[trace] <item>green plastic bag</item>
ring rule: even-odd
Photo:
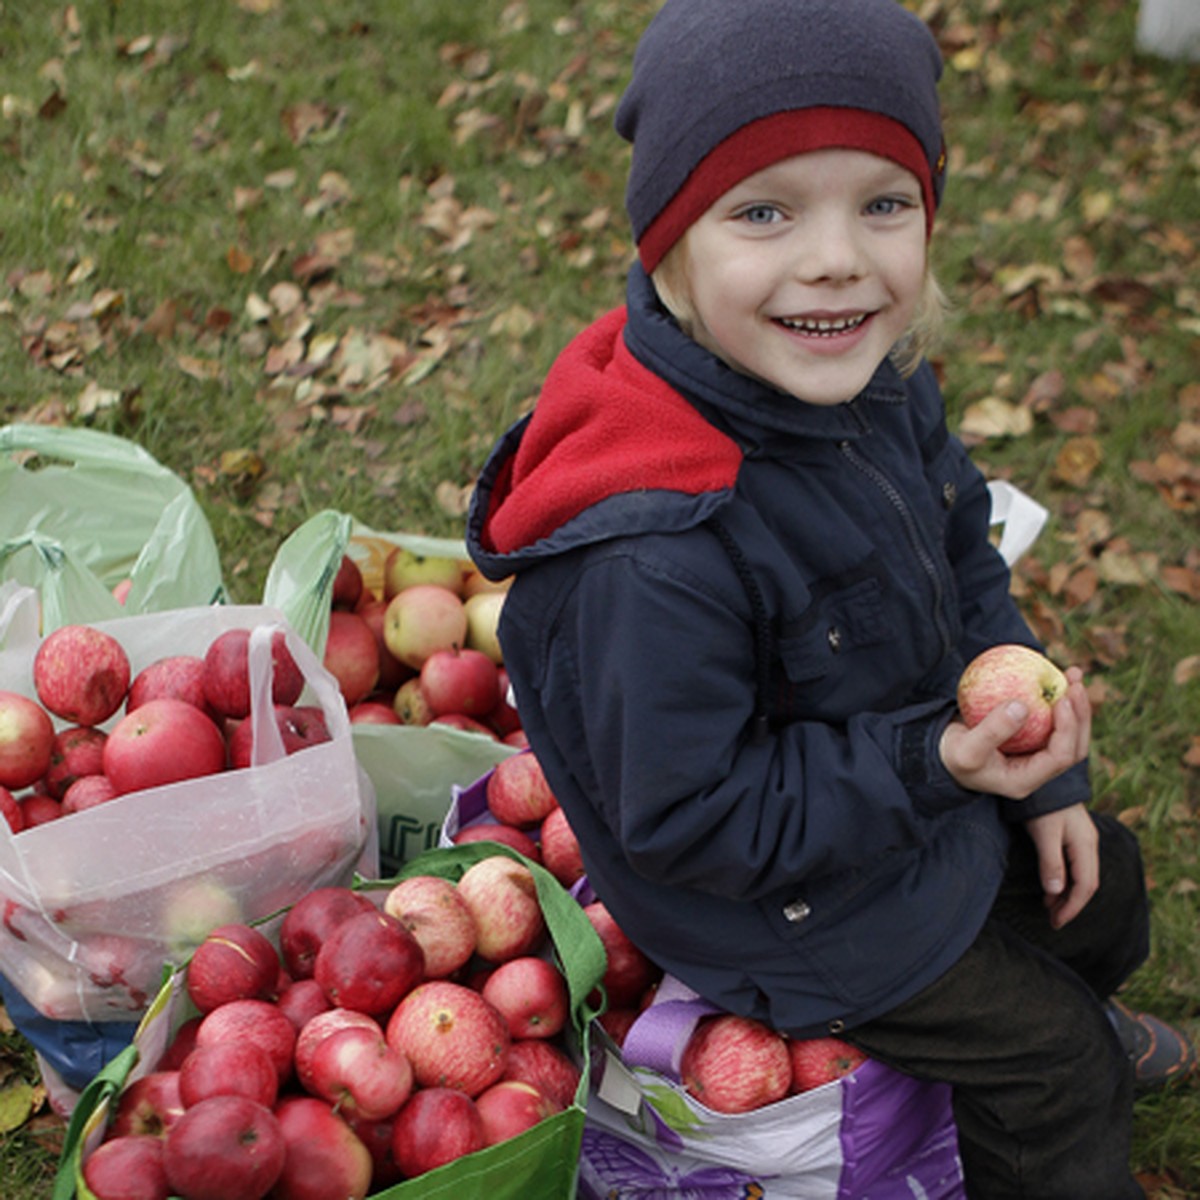
[[[375,788],[378,815],[380,864],[383,872],[394,872],[415,855],[435,846],[455,787],[466,787],[516,750],[479,734],[441,726],[401,726],[352,724],[351,731],[356,756]],[[467,558],[463,542],[401,533],[380,533],[339,512],[327,510],[313,516],[294,531],[279,548],[269,570],[264,589],[263,603],[284,613],[289,625],[321,656],[328,631],[333,582],[345,554],[354,558],[363,572],[365,583],[378,593],[382,589],[383,566],[390,548],[398,544],[426,557]]]
[[[590,1031],[596,1013],[587,1000],[601,981],[606,964],[604,947],[582,908],[545,869],[506,847],[486,842],[430,851],[411,860],[395,877],[376,881],[360,880],[356,886],[365,892],[390,889],[399,879],[422,873],[457,880],[470,865],[490,855],[503,854],[522,862],[531,869],[557,959],[567,980],[571,1007],[570,1044],[582,1076],[572,1105],[516,1137],[379,1192],[369,1200],[571,1200],[575,1196],[579,1157],[590,1078]],[[186,967],[172,972],[147,1013],[130,1048],[108,1064],[84,1090],[68,1125],[52,1200],[96,1200],[82,1179],[82,1162],[102,1138],[111,1108],[130,1078],[154,1070],[174,1031],[194,1011],[186,995]],[[278,915],[264,930],[278,929]]]
[[[0,582],[12,580],[39,591],[44,633],[64,625],[225,602],[219,554],[211,530],[191,488],[137,445],[121,438],[91,430],[20,424],[0,428]],[[128,591],[124,606],[113,596],[113,589],[128,580]]]

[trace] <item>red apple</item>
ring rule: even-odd
[[[609,1007],[621,1007],[636,1004],[644,991],[661,977],[662,972],[624,933],[602,902],[596,901],[584,907],[584,911],[603,943],[607,958],[607,967],[601,983],[607,995]]]
[[[126,711],[132,711],[151,699],[172,698],[190,703],[210,716],[215,715],[206,699],[204,688],[204,658],[194,655],[175,655],[161,658],[150,663],[133,678],[126,700]]]
[[[488,777],[485,785],[487,806],[496,819],[519,828],[534,828],[559,804],[547,781],[540,762],[533,752],[528,751],[507,757],[498,763]]]
[[[791,1092],[796,1093],[811,1090],[851,1073],[869,1057],[863,1051],[837,1038],[824,1038],[786,1040],[791,1068]]]
[[[540,831],[540,844],[543,864],[564,888],[569,889],[586,874],[579,842],[570,825],[565,812],[561,807],[555,807],[543,820]]]
[[[421,946],[424,956],[424,974],[427,979],[446,978],[464,965],[475,951],[476,933],[474,918],[452,881],[432,875],[414,875],[395,884],[385,898],[383,911],[401,922]]]
[[[343,1118],[333,1111],[326,1101],[304,1096],[290,1096],[281,1100],[274,1109],[283,1134],[286,1150],[283,1170],[271,1194],[271,1200],[363,1200],[371,1187],[372,1161],[370,1153]]]
[[[566,982],[560,971],[548,960],[534,956],[521,956],[501,964],[490,974],[482,989],[482,996],[498,1010],[505,1019],[514,1038],[552,1038],[564,1028],[569,1014],[569,1000]]]
[[[640,1009],[626,1006],[617,1008],[608,1008],[596,1018],[602,1028],[606,1031],[618,1047],[623,1046],[626,1037],[631,1026],[640,1014]]]
[[[401,684],[412,675],[414,669],[400,662],[387,647],[384,636],[384,628],[387,605],[386,601],[373,599],[365,603],[360,603],[356,611],[367,623],[376,641],[379,674],[377,686],[383,693],[394,693]]]
[[[210,644],[204,657],[204,691],[209,704],[220,716],[241,719],[250,713],[249,651],[250,631],[246,629],[233,629],[218,635]],[[289,706],[295,704],[303,689],[304,679],[287,646],[285,633],[278,630],[271,634],[272,683],[271,692],[274,703]]]
[[[403,725],[426,726],[432,721],[435,715],[426,698],[418,676],[404,681],[396,690],[393,701],[393,710]]]
[[[432,1087],[417,1091],[396,1117],[393,1127],[393,1151],[396,1162],[404,1176],[410,1179],[485,1147],[486,1143],[482,1119],[472,1099],[459,1090],[442,1087]]]
[[[71,783],[62,799],[59,809],[59,815],[64,816],[79,812],[107,802],[115,798],[120,794],[110,779],[102,774],[82,776]]]
[[[502,1077],[511,1039],[502,1015],[478,993],[466,986],[437,979],[417,986],[399,1003],[388,1022],[385,1035],[389,1044],[404,1053],[412,1064],[415,1080],[422,1087],[450,1087],[474,1096]]]
[[[314,977],[332,1004],[374,1015],[388,1013],[424,976],[424,956],[419,943],[403,924],[388,914],[373,910],[350,918],[336,927],[320,947],[314,966]]]
[[[199,1014],[186,1019],[176,1031],[170,1040],[158,1064],[160,1070],[178,1070],[186,1058],[196,1048],[196,1036],[203,1018]]]
[[[372,1160],[371,1194],[385,1190],[402,1181],[403,1175],[395,1160],[393,1148],[394,1126],[394,1117],[373,1121],[348,1113],[345,1119],[357,1138],[367,1148]]]
[[[253,1042],[266,1051],[274,1066],[281,1085],[288,1081],[292,1071],[297,1032],[288,1017],[269,1001],[254,999],[242,999],[228,1002],[204,1016],[196,1035],[196,1047],[202,1047],[228,1040]]]
[[[249,999],[269,999],[273,997],[281,963],[275,948],[262,932],[244,923],[228,923],[213,929],[195,950],[188,968],[186,984],[189,996],[201,1013],[207,1013],[232,1000]]]
[[[476,1098],[476,1105],[483,1123],[486,1144],[490,1146],[512,1138],[562,1110],[550,1097],[530,1083],[516,1080],[502,1080],[488,1088]]]
[[[51,797],[61,800],[69,786],[80,777],[103,774],[103,747],[107,737],[101,730],[88,726],[70,726],[56,733],[51,751],[50,763],[45,776],[46,791]]]
[[[130,684],[130,662],[122,645],[109,634],[87,625],[66,625],[55,630],[44,638],[35,655],[33,665],[34,687],[41,702],[50,712],[77,725],[99,725],[113,715],[124,701]]]
[[[370,1120],[382,1120],[397,1113],[413,1090],[414,1080],[412,1067],[404,1053],[388,1044],[381,1030],[371,1031],[364,1027],[347,1027],[334,1032],[315,1045],[312,1058],[310,1091],[331,1102],[343,1116],[358,1115]]]
[[[108,1132],[109,1136],[149,1135],[162,1138],[184,1112],[179,1085],[179,1074],[177,1070],[159,1070],[148,1073],[129,1083],[118,1098]]]
[[[379,675],[379,656],[374,634],[366,620],[356,612],[335,609],[331,612],[322,664],[336,679],[345,703],[349,706],[356,704],[370,694],[376,686]]]
[[[364,581],[361,569],[356,561],[344,553],[333,581],[331,593],[331,607],[335,610],[353,610],[361,599],[364,587]]]
[[[389,601],[398,593],[417,585],[438,585],[457,595],[461,595],[463,583],[463,566],[458,560],[446,557],[421,555],[405,547],[395,546],[388,555],[384,564],[384,598]]]
[[[105,742],[103,754],[104,773],[120,794],[161,786],[222,771],[226,762],[226,746],[224,738],[214,722],[196,707],[183,701],[165,698],[147,702],[118,721]]]
[[[397,725],[402,723],[391,705],[382,701],[375,701],[367,699],[359,702],[348,709],[348,716],[351,724],[374,724]]]
[[[478,717],[491,711],[500,700],[498,670],[492,660],[479,650],[454,648],[434,651],[422,664],[419,676],[423,693],[431,709],[437,716],[454,713]]]
[[[567,1108],[574,1102],[581,1080],[581,1071],[564,1051],[555,1044],[541,1039],[517,1039],[511,1043],[506,1067],[502,1079],[521,1080],[536,1086],[562,1108]]]
[[[0,690],[0,785],[16,791],[28,786],[43,777],[49,767],[55,733],[53,724],[47,712],[35,702],[17,693]]]
[[[539,945],[545,933],[545,922],[540,907],[532,874],[527,866],[507,856],[497,855],[485,858],[469,867],[458,881],[458,892],[474,917],[477,931],[476,952],[489,962],[497,963],[529,953]]]
[[[167,1200],[170,1193],[163,1160],[163,1138],[147,1135],[128,1135],[106,1138],[83,1162],[83,1180],[96,1200]]]
[[[286,988],[282,989],[275,1002],[278,1008],[286,1014],[298,1032],[313,1017],[332,1008],[320,985],[312,977],[291,982]]]
[[[791,1081],[791,1065],[787,1044],[782,1036],[761,1022],[732,1014],[722,1014],[701,1019],[685,1047],[680,1066],[681,1081],[688,1092],[709,1109],[723,1113],[743,1113],[776,1102],[788,1094]]]
[[[508,846],[535,862],[542,862],[542,855],[538,843],[522,831],[513,826],[497,823],[481,823],[465,827],[452,837],[452,841],[457,845],[474,843],[480,841],[491,841]]]
[[[59,818],[63,815],[61,803],[47,795],[29,794],[22,797],[19,802],[22,811],[23,821],[23,828],[28,829]]]
[[[1021,728],[998,748],[1005,754],[1023,754],[1043,749],[1053,730],[1053,707],[1065,694],[1068,686],[1066,676],[1044,655],[1030,647],[1018,644],[1002,644],[988,648],[973,659],[960,678],[957,691],[958,707],[965,723],[972,728],[995,708],[1017,700],[1024,705],[1028,714]]]
[[[344,921],[357,914],[376,911],[369,897],[346,887],[326,886],[305,893],[284,915],[279,931],[280,949],[284,965],[295,981],[312,977],[317,954],[325,939]]]
[[[467,620],[462,600],[455,592],[435,584],[417,584],[399,592],[389,601],[384,620],[384,634],[386,647],[401,662],[418,670],[433,652],[464,645],[467,626]]]
[[[378,1034],[382,1032],[380,1024],[367,1014],[344,1008],[331,1008],[310,1018],[298,1032],[294,1053],[294,1067],[297,1080],[306,1091],[313,1091],[312,1072],[314,1055],[317,1047],[322,1040],[340,1030],[351,1027],[361,1027]]]
[[[494,731],[482,722],[465,714],[457,713],[445,713],[433,717],[429,725],[440,725],[483,736],[492,740],[498,740]]]
[[[519,729],[505,735],[501,739],[502,743],[518,750],[526,750],[530,748],[530,743],[528,737],[524,729]]]
[[[280,1083],[274,1063],[262,1047],[252,1042],[231,1040],[195,1047],[179,1065],[179,1095],[185,1107],[190,1108],[213,1095],[241,1095],[270,1108],[275,1104]]]
[[[487,724],[503,739],[522,730],[522,719],[517,709],[510,701],[510,684],[507,670],[501,666],[498,671],[500,690],[500,698],[496,706],[484,718]]]
[[[187,1110],[168,1134],[164,1148],[164,1166],[172,1189],[189,1200],[260,1200],[270,1191],[283,1170],[286,1148],[280,1124],[270,1109],[241,1095],[219,1095],[204,1100]]]
[[[0,786],[0,816],[5,820],[13,834],[22,832],[25,827],[25,815],[21,805],[7,788]]]
[[[275,705],[273,712],[285,754],[290,755],[308,746],[330,741],[331,737],[323,710],[317,705],[306,706]],[[230,769],[242,769],[252,765],[253,737],[253,721],[248,718],[238,723],[228,739]]]

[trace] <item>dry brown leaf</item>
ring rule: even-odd
[[[965,437],[986,438],[1024,436],[1031,432],[1033,425],[1033,416],[1029,409],[995,396],[989,396],[967,407],[960,422],[960,433]]]
[[[1055,474],[1059,480],[1071,486],[1081,488],[1087,485],[1103,458],[1103,450],[1098,440],[1090,436],[1082,436],[1069,439],[1063,446],[1056,457]]]
[[[219,361],[181,353],[177,358],[177,364],[184,373],[195,379],[202,381],[209,381],[219,378],[221,374],[221,365]]]
[[[1090,566],[1086,566],[1072,573],[1064,589],[1064,598],[1069,607],[1075,608],[1087,603],[1095,596],[1099,586],[1099,576],[1096,570]]]
[[[1172,676],[1173,680],[1177,685],[1181,686],[1200,678],[1200,654],[1184,657],[1175,666]]]
[[[226,261],[230,271],[236,275],[248,274],[253,269],[254,261],[252,254],[233,244],[226,253]]]

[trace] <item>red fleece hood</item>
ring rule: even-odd
[[[663,490],[693,495],[733,488],[743,458],[738,444],[710,424],[684,397],[635,359],[624,344],[625,308],[607,314],[572,341],[553,365],[515,454],[500,467],[493,489],[482,538],[490,551],[509,554],[554,532],[593,505],[616,495]]]

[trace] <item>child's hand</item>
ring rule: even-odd
[[[1024,706],[1016,703],[996,708],[972,729],[959,720],[952,721],[943,734],[940,745],[942,761],[951,775],[961,786],[1013,799],[1022,799],[1087,756],[1090,739],[1091,712],[1080,669],[1072,667],[1067,670],[1068,690],[1054,707],[1054,729],[1045,749],[1025,755],[1004,755],[998,748],[1020,728],[1027,714]]]
[[[1099,887],[1098,831],[1085,806],[1078,804],[1069,808],[1032,818],[1026,822],[1026,828],[1037,850],[1040,877],[1051,924],[1056,929],[1060,929],[1080,913]]]

